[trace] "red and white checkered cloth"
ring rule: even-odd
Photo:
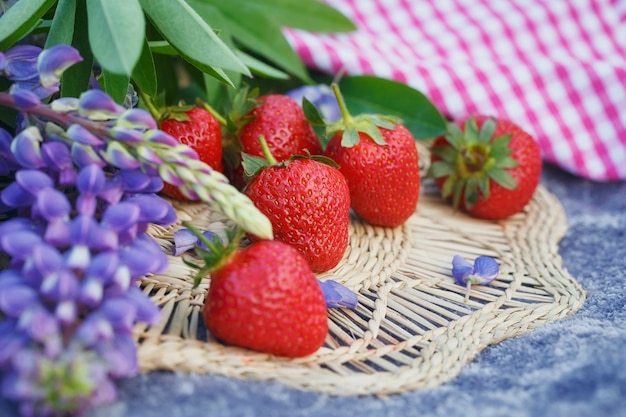
[[[367,74],[401,81],[423,92],[448,117],[459,120],[475,112],[509,118],[535,136],[541,147],[544,159],[580,176],[600,181],[626,179],[626,0],[325,0],[355,22],[359,31],[345,34],[322,35],[293,30],[286,31],[289,41],[308,66],[333,75],[342,70],[349,75]]]

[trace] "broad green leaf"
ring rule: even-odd
[[[146,39],[144,41],[144,45],[139,60],[132,73],[132,80],[136,83],[137,87],[151,97],[154,97],[157,93],[157,78],[154,61],[150,48]]]
[[[175,48],[172,47],[169,42],[165,41],[149,41],[149,47],[152,52],[167,55],[176,55],[178,54]]]
[[[250,76],[250,70],[239,60],[235,54],[214,32],[207,22],[200,17],[184,0],[140,0],[141,5],[157,29],[162,35],[185,59],[201,70],[210,73],[215,73],[216,68],[235,71]]]
[[[130,75],[138,60],[142,51],[145,32],[145,18],[138,0],[87,0],[89,39],[94,56],[103,68],[112,73]]]
[[[76,0],[59,0],[57,4],[54,16],[50,30],[46,39],[45,47],[48,48],[55,45],[66,44],[71,44],[74,31],[76,7]]]
[[[0,51],[4,51],[11,47],[20,39],[34,29],[42,16],[52,7],[56,0],[23,0],[16,3],[10,8],[6,12],[0,19]]]
[[[125,98],[128,91],[129,77],[125,75],[113,73],[103,69],[101,86],[105,92],[119,104],[123,104]]]
[[[433,138],[446,133],[447,127],[446,121],[440,112],[426,96],[419,91],[402,83],[372,76],[353,76],[343,78],[339,85],[348,108],[352,116],[364,113],[385,114],[393,115],[401,118],[404,124],[417,140]]]
[[[210,0],[214,7],[218,9],[220,18],[220,24],[224,25],[222,29],[237,40],[244,47],[269,60],[275,65],[306,82],[311,81],[307,71],[299,56],[295,52],[283,34],[281,26],[274,22],[271,18],[260,13],[254,6],[255,2],[226,2],[219,0]],[[197,10],[207,20],[211,18],[209,6],[204,2],[199,0],[188,0],[189,4]]]
[[[238,8],[249,6],[254,9],[260,14],[269,17],[280,26],[300,29],[312,32],[347,32],[356,30],[356,27],[352,21],[336,9],[320,1],[314,0],[268,0],[260,1],[238,0],[228,0],[234,7]]]
[[[306,97],[303,97],[302,102],[302,107],[305,115],[307,119],[312,125],[317,126],[324,126],[326,123],[323,118],[321,114],[315,105],[309,101]]]
[[[252,72],[252,73],[260,76],[265,77],[276,79],[288,79],[289,75],[282,71],[263,62],[244,52],[239,50],[235,50],[236,54],[240,59]]]
[[[89,43],[87,23],[87,12],[85,2],[77,2],[74,31],[73,35],[72,46],[77,49],[80,54],[83,58],[83,61],[73,65],[64,72],[61,81],[61,96],[66,97],[79,97],[81,93],[88,89],[89,81],[92,73],[93,57]]]

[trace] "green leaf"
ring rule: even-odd
[[[207,20],[211,18],[211,6],[206,3],[212,3],[213,8],[217,9],[220,23],[224,25],[222,29],[244,46],[259,55],[269,60],[277,66],[306,82],[311,81],[306,69],[300,58],[294,51],[282,32],[282,27],[276,23],[268,16],[259,13],[258,9],[254,7],[254,2],[248,1],[244,2],[215,0],[202,1],[198,0],[188,0],[189,4]]]
[[[367,121],[362,121],[364,122],[358,123],[358,122],[354,125],[358,131],[363,133],[369,136],[373,141],[379,145],[386,145],[386,142],[378,126],[372,123]],[[357,118],[353,120],[358,120]]]
[[[61,81],[61,96],[66,97],[79,97],[81,93],[88,89],[90,77],[92,73],[93,57],[89,43],[87,23],[88,20],[86,6],[84,2],[77,2],[76,9],[74,33],[73,32],[72,46],[77,49],[84,60],[74,65],[73,65],[64,72]]]
[[[236,54],[240,59],[251,71],[254,74],[264,77],[276,79],[288,79],[290,75],[268,64],[249,55],[244,52],[239,50],[234,50]]]
[[[235,54],[214,32],[207,22],[200,17],[184,0],[140,0],[141,5],[157,29],[162,35],[185,59],[201,70],[208,73],[214,73],[216,68],[227,69],[247,75],[251,75],[249,70],[239,59]]]
[[[314,0],[268,0],[251,2],[246,0],[230,0],[230,3],[239,7],[245,5],[249,5],[260,13],[271,18],[281,26],[300,29],[311,32],[347,32],[356,30],[356,26],[351,20],[334,8],[322,2]]]
[[[517,183],[515,179],[510,175],[510,173],[503,169],[493,169],[488,172],[489,177],[504,188],[511,190],[515,189],[517,187]]]
[[[0,19],[0,51],[5,51],[35,28],[40,18],[52,7],[56,0],[23,0],[16,3],[10,8],[6,12]]]
[[[454,164],[459,156],[459,152],[453,147],[447,146],[436,146],[431,148],[431,153],[439,157],[444,161],[449,164]]]
[[[144,41],[142,52],[136,65],[132,73],[132,79],[136,84],[138,88],[153,98],[157,93],[157,78],[154,60],[149,46],[147,40]]]
[[[73,36],[75,23],[76,4],[76,0],[59,0],[57,4],[52,24],[46,39],[45,48],[48,48],[55,45],[66,44],[71,44]]]
[[[358,131],[355,126],[349,126],[343,131],[342,137],[341,146],[348,148],[358,144],[359,140],[359,136]]]
[[[306,97],[303,97],[302,102],[302,106],[305,116],[309,122],[311,124],[315,126],[325,126],[326,124],[321,114],[315,105],[309,101]]]
[[[248,154],[242,151],[241,155],[242,159],[242,164],[246,177],[251,178],[258,174],[261,170],[269,166],[268,162],[265,158]]]
[[[428,176],[431,178],[438,178],[448,176],[454,173],[455,171],[454,167],[451,165],[442,161],[436,161],[431,164],[429,168]]]
[[[484,121],[479,133],[478,138],[478,142],[486,144],[490,142],[492,138],[496,128],[496,124],[494,118],[489,118]]]
[[[447,132],[447,123],[443,116],[427,97],[417,90],[402,83],[372,76],[353,76],[343,78],[340,82],[341,92],[351,113],[355,115],[361,113],[393,115],[402,119],[406,128],[410,131],[416,139],[427,139],[439,136]]]
[[[138,0],[87,0],[88,23],[90,44],[95,58],[103,68],[112,73],[130,75],[137,62],[142,51],[145,32],[145,19]]]
[[[102,88],[113,100],[119,104],[123,104],[125,98],[128,91],[129,77],[125,75],[112,73],[103,68],[102,77]]]

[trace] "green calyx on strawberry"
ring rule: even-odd
[[[442,197],[451,200],[454,208],[462,210],[473,216],[486,219],[503,219],[522,210],[532,196],[538,184],[541,171],[541,157],[539,147],[535,140],[518,126],[508,120],[479,115],[467,119],[460,127],[455,124],[449,124],[448,133],[434,141],[431,151],[431,165],[427,176],[433,178],[440,189]]]
[[[227,114],[227,124],[229,133],[225,139],[225,149],[226,173],[234,185],[241,189],[246,185],[241,164],[241,152],[260,157],[263,156],[258,140],[258,136],[264,136],[272,153],[277,160],[282,161],[287,159],[294,155],[302,154],[307,151],[312,154],[319,154],[322,150],[320,141],[312,127],[307,120],[301,107],[295,100],[285,94],[269,94],[258,96],[258,90],[244,88],[234,97],[231,109]]]
[[[323,345],[328,332],[328,320],[326,302],[318,281],[302,255],[293,247],[277,240],[264,240],[240,249],[232,240],[225,249],[204,238],[209,250],[196,251],[207,263],[199,269],[197,276],[210,273],[210,283],[203,307],[203,316],[206,327],[217,339],[229,344],[279,356],[300,357],[314,353]],[[204,236],[186,222],[185,227],[189,228],[201,240]]]
[[[243,154],[243,164],[250,179],[244,192],[261,212],[271,221],[275,239],[286,243],[297,249],[307,261],[314,273],[324,272],[336,266],[342,258],[348,246],[349,236],[350,193],[346,180],[333,160],[325,156],[295,155],[284,161],[278,161],[273,157],[263,136],[260,140],[266,159]],[[257,239],[253,236],[249,236],[252,241]]]
[[[369,224],[385,227],[395,227],[404,223],[415,211],[418,201],[420,186],[419,159],[414,137],[398,118],[392,116],[365,114],[354,116],[350,115],[337,84],[332,84],[343,118],[326,126],[314,107],[310,102],[303,100],[303,106],[311,124],[325,125],[328,138],[324,155],[337,162],[349,186],[352,209],[358,216]]]

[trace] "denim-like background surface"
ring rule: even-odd
[[[488,347],[453,380],[439,387],[386,397],[336,397],[295,390],[273,382],[245,381],[210,375],[193,375],[163,372],[144,374],[119,382],[119,401],[90,413],[87,417],[147,417],[156,416],[179,417],[308,416],[359,417],[412,416],[428,417],[481,416],[533,417],[537,416],[564,417],[592,416],[597,417],[626,416],[626,182],[598,183],[580,179],[547,164],[542,177],[542,184],[559,198],[568,215],[569,231],[559,245],[564,266],[587,290],[587,301],[579,312],[562,320],[548,324],[528,334]],[[0,416],[18,416],[15,406],[0,399]]]

